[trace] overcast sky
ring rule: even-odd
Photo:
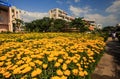
[[[28,22],[34,20],[34,19],[38,19],[43,18],[43,17],[48,16],[48,11],[51,9],[55,8],[59,8],[67,12],[68,14],[68,15],[76,17],[84,17],[91,20],[95,20],[97,22],[95,23],[102,24],[104,26],[110,26],[108,25],[113,26],[111,25],[115,26],[118,23],[120,23],[120,0],[8,0],[8,2],[12,4],[12,5],[17,7],[18,9],[22,10],[21,17],[24,21]]]

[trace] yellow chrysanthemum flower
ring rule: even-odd
[[[17,68],[13,70],[13,74],[20,74],[21,71],[20,68]]]
[[[62,79],[58,76],[54,76],[49,79]]]
[[[63,70],[66,70],[67,68],[67,64],[64,63],[62,67]]]
[[[30,62],[29,65],[33,67],[35,66],[35,63],[34,62]]]
[[[65,63],[68,64],[72,61],[69,60],[66,60]]]
[[[5,56],[1,56],[3,57],[0,57],[1,62],[2,61],[7,59],[7,57]]]
[[[58,63],[57,61],[54,66],[57,67],[61,66],[60,65],[59,61]]]
[[[64,73],[64,75],[69,76],[71,74],[70,71],[71,70],[65,70]]]
[[[11,74],[10,72],[5,72],[3,75],[6,77],[4,78],[8,78],[12,75]]]
[[[0,62],[0,66],[3,66],[4,62]]]
[[[48,64],[43,64],[43,69],[46,69],[48,66]]]
[[[59,79],[67,79],[67,77],[66,76],[63,76]]]
[[[63,75],[63,73],[60,69],[56,71],[57,75],[61,75],[59,76]]]
[[[49,62],[53,61],[53,58],[49,57],[48,56],[48,60]]]
[[[63,62],[63,59],[58,59],[58,62],[61,63]]]
[[[88,72],[86,71],[84,71],[84,75],[88,75]]]
[[[72,71],[74,75],[78,75],[78,69],[73,69]]]
[[[31,77],[34,77],[40,74],[41,74],[42,70],[38,68],[31,73]]]
[[[80,71],[79,74],[79,76],[83,77],[84,76],[84,72],[82,71]]]
[[[26,73],[30,71],[31,71],[32,68],[28,66],[29,67],[27,67],[23,70],[20,72],[25,73]]]

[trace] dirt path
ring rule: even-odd
[[[114,41],[113,42],[111,38],[107,38],[109,39],[106,41],[106,52],[101,59],[98,64],[94,72],[91,77],[93,78],[91,79],[120,79],[120,44],[117,39]]]

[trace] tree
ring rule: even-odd
[[[66,21],[61,19],[56,19],[54,22],[54,31],[58,32],[63,31],[63,28],[65,28]]]
[[[59,32],[63,31],[63,27],[64,29],[67,23],[65,20],[59,19],[52,19],[48,17],[44,17],[43,19],[38,19],[28,23],[25,23],[26,31],[33,32]]]
[[[30,23],[26,22],[25,25],[25,30],[29,32],[32,32],[33,29],[32,28],[33,24],[32,26],[32,23]]]
[[[52,17],[50,20],[50,25],[48,30],[49,32],[53,32],[54,30],[54,21],[55,21]]]
[[[42,29],[44,32],[48,31],[51,24],[51,19],[48,17],[44,17],[42,20],[41,26],[42,24]]]
[[[119,31],[120,33],[120,24],[116,24],[116,31]]]
[[[20,28],[23,24],[24,22],[20,19],[15,18],[13,21],[13,32],[17,31],[16,30],[17,28],[19,32],[21,29]]]
[[[28,23],[26,23],[26,31],[35,32],[44,32],[48,31],[48,30],[50,26],[51,19],[47,17],[45,17],[42,19],[33,20],[32,22]]]
[[[107,26],[103,28],[102,31],[105,32],[115,31],[116,28],[113,26]]]
[[[81,17],[77,18],[74,18],[76,19],[71,22],[72,27],[76,27],[75,28],[80,30],[80,32],[84,32],[88,30],[88,25],[87,27],[85,23],[82,19],[84,18],[79,18]]]

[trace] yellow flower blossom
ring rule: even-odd
[[[6,71],[3,75],[6,77],[4,78],[9,78],[11,75],[11,73],[7,72]]]
[[[29,65],[33,67],[35,66],[35,63],[34,62],[30,62]]]
[[[1,56],[0,59],[2,61],[7,59],[7,57],[5,56]]]
[[[72,72],[74,75],[78,75],[78,69],[73,69]]]
[[[3,66],[4,62],[0,62],[0,66]]]
[[[58,76],[54,76],[49,79],[62,79]]]
[[[75,59],[72,61],[75,63],[79,62]]]
[[[42,70],[38,68],[34,70],[31,74],[32,77],[34,77],[40,74],[41,74]]]
[[[43,62],[39,60],[38,60],[33,61],[37,64],[42,65]]]
[[[67,79],[67,77],[66,76],[63,76],[59,79]]]
[[[58,59],[58,62],[61,63],[63,62],[63,59]]]
[[[52,57],[48,57],[48,60],[49,62],[54,60],[53,59]]]
[[[31,71],[32,68],[28,66],[29,67],[26,67],[23,71],[22,69],[21,73],[26,73],[30,71]]]
[[[48,64],[43,64],[43,69],[46,69],[48,66]]]
[[[20,70],[25,69],[23,68],[30,66],[28,64],[24,64],[20,66],[19,69],[22,69]]]
[[[67,69],[67,64],[64,63],[62,66],[62,69],[65,70]]]
[[[84,72],[82,71],[80,71],[79,74],[79,76],[83,77],[84,76]]]
[[[66,60],[65,63],[68,64],[72,61],[69,60]]]
[[[56,71],[57,75],[61,75],[59,76],[63,75],[63,73],[60,69]]]
[[[11,67],[12,70],[16,69],[18,66],[19,65],[13,65],[15,66]]]
[[[20,68],[17,68],[13,70],[13,74],[20,74],[21,71]]]
[[[58,63],[57,61],[54,66],[57,67],[61,66],[60,65],[59,61]]]
[[[15,64],[20,65],[25,62],[21,60],[19,61]]]
[[[84,71],[84,75],[88,75],[88,72],[86,71]]]
[[[69,76],[71,74],[70,70],[65,70],[64,73],[64,75]]]

